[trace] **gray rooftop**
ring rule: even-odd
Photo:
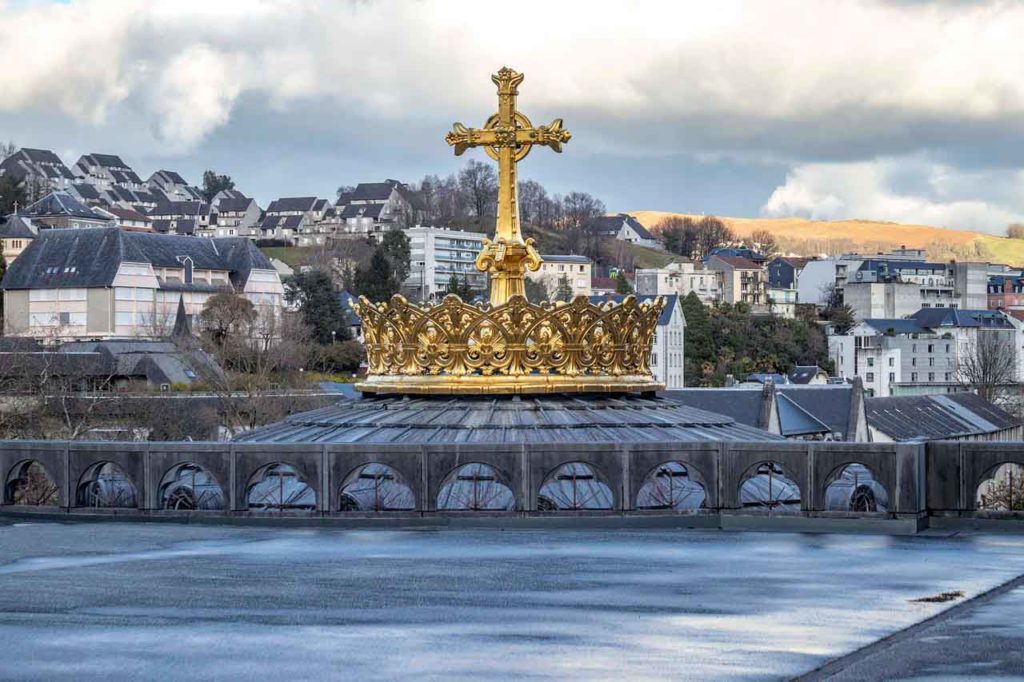
[[[994,433],[1021,425],[1021,421],[975,394],[969,392],[943,395],[903,396],[879,398],[865,398],[865,405],[869,426],[900,442],[936,440]]]
[[[782,439],[765,431],[738,423],[730,417],[685,406],[669,399],[634,396],[553,396],[450,397],[387,397],[344,400],[332,406],[290,416],[284,420],[243,434],[235,440],[246,442],[265,442],[437,444],[477,443],[513,444],[536,443],[600,443],[756,441],[777,441]]]

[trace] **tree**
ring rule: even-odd
[[[16,207],[24,207],[28,202],[29,196],[23,181],[9,174],[0,176],[0,217],[14,213]]]
[[[704,258],[711,250],[727,245],[735,239],[733,232],[719,218],[712,216],[706,216],[697,222],[696,250],[698,258]]]
[[[466,196],[467,202],[475,217],[480,218],[486,216],[494,215],[497,200],[498,186],[497,174],[493,166],[471,159],[458,175],[458,185],[460,190]]]
[[[1007,238],[1018,239],[1024,239],[1024,223],[1014,223],[1007,226],[1006,231]]]
[[[573,289],[567,276],[563,274],[558,280],[554,296],[556,300],[567,302],[571,301],[573,297]]]
[[[340,185],[336,191],[336,195],[339,200],[345,195],[350,194],[355,191],[355,187],[350,185]]]
[[[357,267],[354,280],[355,295],[364,296],[374,302],[381,302],[389,300],[392,296],[399,292],[401,284],[395,277],[393,267],[382,248],[377,248],[371,256],[369,264]]]
[[[622,295],[633,294],[633,289],[624,271],[623,270],[619,270],[616,276],[616,293]]]
[[[312,340],[323,345],[350,339],[351,335],[346,316],[329,273],[321,268],[294,274],[287,282],[286,296],[290,302],[298,302],[300,314],[305,325],[309,328]],[[384,278],[390,277],[390,271],[385,271]],[[386,265],[386,258],[381,257]]]
[[[671,253],[690,258],[694,256],[698,242],[698,229],[696,221],[687,216],[669,216],[660,222],[655,228],[655,232],[659,234],[666,250]]]
[[[212,170],[206,170],[203,175],[203,185],[202,194],[208,203],[212,201],[215,195],[222,191],[234,189],[235,184],[231,177],[227,175],[219,174]]]
[[[586,192],[573,191],[566,195],[562,201],[563,219],[566,227],[570,229],[583,229],[594,218],[602,215],[607,211],[603,202]]]
[[[750,238],[751,248],[766,256],[771,256],[778,253],[778,244],[773,234],[766,229],[758,229],[751,232]]]
[[[471,301],[475,295],[473,290],[468,282],[468,278],[464,278],[460,279],[458,275],[453,273],[450,277],[446,287],[446,294],[453,294],[459,296],[463,301]]]
[[[232,331],[237,331],[251,324],[256,320],[257,313],[251,301],[233,293],[219,293],[210,297],[207,301],[199,315],[202,328],[216,346],[223,346]]]
[[[976,390],[979,396],[990,402],[995,402],[1001,387],[1016,382],[1016,362],[1011,335],[1000,331],[978,329],[974,340],[968,344],[967,351],[960,359],[958,370],[960,383],[966,387]]]
[[[551,300],[545,282],[541,279],[534,279],[530,277],[526,277],[524,281],[525,297],[532,303],[542,303]]]
[[[10,156],[17,152],[19,148],[14,141],[9,141],[5,143],[0,143],[0,162],[4,161]]]
[[[411,267],[411,252],[410,241],[407,235],[402,230],[393,230],[385,233],[381,244],[381,248],[391,265],[393,275],[399,283],[405,282],[409,275]]]
[[[854,312],[851,306],[843,304],[825,310],[825,318],[830,321],[835,332],[839,334],[846,334],[856,324],[856,320]]]

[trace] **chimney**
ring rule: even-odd
[[[725,378],[724,387],[733,387],[737,385],[737,381],[732,374],[727,374]]]

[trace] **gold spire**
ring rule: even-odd
[[[481,129],[468,128],[457,121],[445,141],[453,147],[457,156],[463,154],[468,147],[483,147],[486,153],[499,164],[498,177],[499,186],[495,240],[484,240],[484,248],[475,261],[478,270],[491,273],[490,303],[495,306],[507,303],[513,295],[525,296],[524,277],[526,269],[537,271],[542,259],[532,245],[533,239],[523,240],[519,221],[516,164],[528,155],[534,145],[547,146],[560,153],[561,146],[571,138],[569,131],[562,128],[562,119],[555,119],[550,125],[534,127],[528,118],[516,109],[517,88],[524,79],[524,75],[504,66],[492,79],[498,89],[498,111],[489,118]]]

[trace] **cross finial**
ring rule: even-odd
[[[504,67],[491,77],[498,89],[498,112],[492,115],[480,129],[468,128],[457,121],[445,141],[453,147],[456,155],[461,155],[470,147],[483,147],[485,152],[499,163],[498,179],[499,185],[495,239],[484,241],[484,249],[476,260],[476,268],[492,274],[490,299],[493,306],[505,303],[514,295],[524,295],[524,273],[527,268],[534,272],[540,267],[541,258],[532,245],[532,239],[523,240],[518,215],[516,164],[527,155],[534,145],[547,146],[560,153],[563,144],[569,141],[571,134],[562,127],[562,119],[555,119],[550,125],[534,127],[528,118],[516,109],[516,97],[524,76],[510,68]]]

